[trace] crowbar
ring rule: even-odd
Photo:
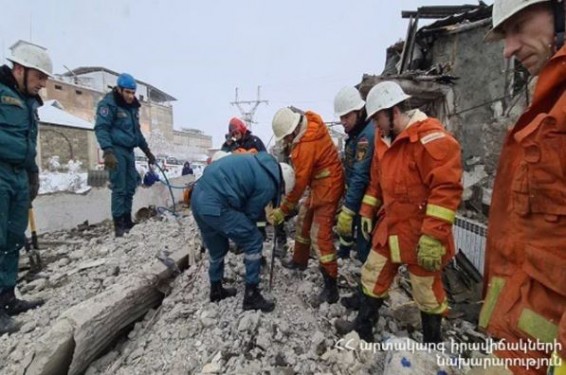
[[[274,271],[275,255],[276,250],[277,238],[276,234],[274,234],[273,243],[273,247],[271,257],[270,273],[269,282],[269,290],[271,293],[272,288]]]

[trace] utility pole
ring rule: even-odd
[[[257,99],[253,101],[245,101],[239,100],[238,89],[236,86],[235,93],[235,100],[229,104],[237,106],[241,114],[242,118],[246,123],[251,130],[252,124],[258,123],[253,119],[257,109],[259,105],[263,103],[268,104],[268,100],[260,100],[260,85],[257,88]],[[249,108],[247,111],[246,108]]]

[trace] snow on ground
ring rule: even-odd
[[[84,193],[90,190],[90,186],[87,185],[87,173],[71,173],[49,172],[40,173],[40,187],[39,194],[48,194],[60,192],[70,192],[80,194]]]

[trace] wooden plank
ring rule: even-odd
[[[74,375],[83,373],[94,360],[121,334],[122,330],[145,315],[148,310],[159,304],[163,296],[158,290],[159,284],[172,276],[173,272],[155,259],[139,273],[129,278],[127,284],[116,284],[104,292],[70,308],[62,314],[55,324],[39,341],[35,348],[36,355],[25,373],[27,375],[44,375],[57,373]],[[169,255],[181,270],[188,268],[188,253],[186,248],[175,252]]]

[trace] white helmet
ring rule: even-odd
[[[407,95],[400,86],[400,85],[392,81],[382,81],[371,89],[368,94],[366,103],[367,119],[369,120],[373,115],[381,110],[391,108],[400,103],[410,98],[412,96]]]
[[[211,159],[211,163],[220,159],[231,154],[230,152],[221,151],[217,151],[212,157]]]
[[[286,136],[292,133],[296,128],[298,126],[301,119],[301,114],[295,112],[289,108],[285,107],[278,110],[275,114],[272,122],[272,126],[276,141],[280,141]]]
[[[295,184],[295,173],[293,169],[289,164],[285,163],[279,163],[285,185],[285,195],[289,194],[292,190]]]
[[[503,23],[522,10],[537,3],[547,2],[550,0],[495,0],[493,5],[492,18],[492,29],[488,33],[485,38],[486,41],[494,41],[502,38],[502,35],[499,29]]]
[[[334,109],[336,117],[340,117],[345,115],[353,111],[360,110],[364,107],[365,103],[362,98],[358,90],[354,87],[349,86],[341,89],[337,94],[334,101]]]
[[[35,69],[51,77],[52,77],[53,68],[51,59],[46,49],[40,46],[28,42],[20,41],[13,47],[11,57],[6,58],[11,62],[16,63],[27,68]]]

